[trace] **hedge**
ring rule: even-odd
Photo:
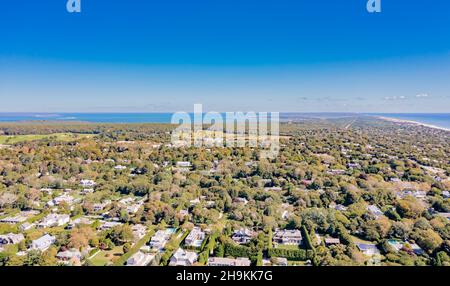
[[[314,251],[312,250],[297,249],[299,250],[290,249],[272,248],[268,250],[268,256],[271,257],[281,257],[289,259],[287,260],[298,261],[305,261],[314,257]]]
[[[244,246],[238,246],[227,242],[224,247],[225,252],[225,256],[238,257],[248,257],[246,258],[254,257],[258,254],[251,249],[251,248]]]
[[[306,249],[313,250],[314,250],[314,246],[313,245],[309,234],[305,226],[302,226],[301,229],[304,240],[304,242]]]

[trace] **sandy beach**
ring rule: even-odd
[[[437,126],[429,124],[427,124],[415,121],[399,119],[395,118],[387,117],[377,117],[377,118],[388,121],[396,123],[407,124],[413,125],[426,127],[430,128],[437,129],[450,132],[450,129]]]

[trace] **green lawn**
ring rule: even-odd
[[[113,250],[105,251],[101,251],[91,259],[92,264],[95,266],[103,266],[112,264],[120,258],[123,254],[123,247],[121,246],[117,246],[112,249]]]
[[[351,236],[353,243],[358,244],[356,243],[365,244],[370,244],[375,243],[370,241],[364,240],[353,235],[351,235]]]
[[[279,245],[275,248],[280,249],[295,250],[297,250],[302,249],[297,245]]]
[[[10,136],[4,135],[0,136],[0,144],[13,144],[22,142],[26,142],[40,140],[44,140],[49,139],[47,140],[62,141],[70,141],[77,140],[83,138],[91,138],[95,135],[89,134],[85,134],[63,133],[54,133],[56,134],[38,135],[14,135]]]

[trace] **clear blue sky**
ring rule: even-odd
[[[450,1],[382,0],[382,14],[369,14],[366,10],[366,0],[162,0],[156,1],[82,0],[82,14],[70,14],[65,11],[66,0],[39,1],[35,0],[2,0],[0,6],[0,112],[137,112],[192,111],[194,103],[203,103],[206,110],[225,111],[291,111],[308,112],[331,111],[354,112],[450,112]]]

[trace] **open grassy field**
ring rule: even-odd
[[[40,135],[11,135],[13,136],[4,135],[0,136],[0,144],[14,144],[23,142],[27,142],[41,140],[65,141],[72,141],[84,138],[90,138],[95,135],[90,134],[86,134],[64,133],[54,133],[56,134]]]
[[[115,263],[123,254],[123,247],[121,246],[117,246],[112,249],[113,250],[105,251],[101,251],[92,258],[91,261],[94,266],[100,266],[111,265]]]
[[[353,235],[351,235],[353,242],[353,243],[358,244],[356,243],[367,244],[372,244],[373,242],[365,240],[364,240]]]

